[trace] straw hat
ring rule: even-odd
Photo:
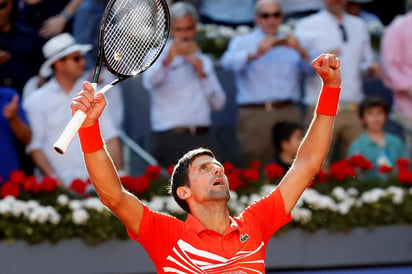
[[[80,51],[83,55],[92,49],[92,45],[88,44],[77,44],[74,38],[71,34],[67,33],[62,33],[52,38],[45,43],[42,49],[44,56],[46,60],[42,65],[40,69],[40,75],[45,78],[53,75],[52,64],[58,60],[74,52]]]

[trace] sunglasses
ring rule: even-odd
[[[268,19],[269,17],[278,18],[282,17],[283,16],[281,12],[277,12],[271,13],[261,12],[263,13],[259,13],[259,17],[263,19]]]
[[[86,56],[81,55],[77,55],[75,56],[67,57],[67,56],[62,58],[61,60],[68,60],[68,59],[72,60],[77,63],[78,63],[86,58],[84,57]]]

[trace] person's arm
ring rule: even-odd
[[[337,103],[339,96],[341,80],[340,71],[340,60],[334,55],[326,54],[322,54],[311,63],[313,67],[323,81],[323,88],[320,95],[316,112],[307,132],[300,146],[295,160],[292,166],[279,185],[280,190],[284,201],[286,214],[289,214],[315,174],[318,172],[327,154],[331,139],[334,120],[334,115],[336,115]]]
[[[135,196],[124,189],[121,183],[112,160],[103,144],[98,125],[98,120],[106,104],[103,94],[98,94],[94,95],[94,90],[89,82],[83,83],[83,89],[72,101],[71,106],[73,112],[80,110],[87,113],[87,118],[79,131],[79,135],[85,162],[92,183],[103,204],[109,207],[120,219],[134,236],[138,237],[143,211],[143,205]]]
[[[31,136],[31,130],[29,126],[21,119],[18,113],[19,113],[19,107],[18,102],[19,98],[18,95],[14,95],[11,102],[4,107],[3,109],[3,113],[4,117],[8,120],[10,128],[17,139],[23,143],[26,146],[29,142],[30,144]]]
[[[39,35],[44,38],[50,38],[62,32],[67,23],[73,16],[82,2],[84,1],[82,0],[71,0],[60,13],[45,20],[40,30],[39,31]]]

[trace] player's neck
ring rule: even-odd
[[[208,228],[217,232],[223,234],[226,229],[230,224],[230,216],[226,204],[222,205],[215,203],[211,204],[204,203],[204,204],[191,207],[191,214],[196,218]]]

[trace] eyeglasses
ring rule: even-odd
[[[5,1],[7,2],[0,3],[0,10],[4,9],[8,6],[9,2]]]
[[[263,19],[268,19],[269,17],[278,18],[282,17],[283,16],[281,12],[277,11],[279,12],[270,13],[266,13],[266,12],[259,13],[259,17],[261,17]]]
[[[82,55],[74,55],[76,56],[72,56],[68,57],[68,56],[61,58],[61,60],[72,60],[77,63],[78,63],[86,58]]]

